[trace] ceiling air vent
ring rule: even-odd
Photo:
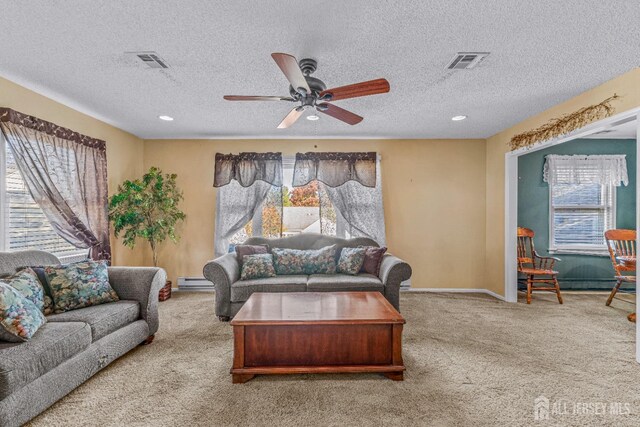
[[[134,52],[133,54],[137,56],[140,60],[150,68],[157,69],[165,69],[169,68],[166,62],[162,58],[158,56],[156,52]]]
[[[447,66],[447,69],[452,69],[456,70],[465,69],[472,69],[482,61],[485,57],[489,55],[489,52],[459,52],[452,60]]]

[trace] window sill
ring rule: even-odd
[[[592,256],[605,257],[609,257],[608,249],[575,249],[569,248],[565,249],[559,248],[550,248],[548,252],[552,255],[555,254],[579,255]]]

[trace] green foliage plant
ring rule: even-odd
[[[142,178],[131,181],[127,180],[118,186],[117,193],[110,198],[109,205],[109,218],[114,227],[114,233],[116,237],[123,235],[123,244],[133,249],[139,237],[150,243],[153,256],[153,265],[158,266],[158,245],[168,238],[175,243],[179,240],[176,231],[177,222],[185,220],[186,215],[178,208],[179,202],[183,199],[183,195],[176,183],[177,174],[163,174],[158,167],[151,167]]]

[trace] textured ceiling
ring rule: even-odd
[[[354,138],[485,138],[639,65],[640,53],[640,8],[637,1],[569,0],[534,1],[528,0],[459,1],[353,0],[342,2],[297,0],[225,1],[166,0],[161,2],[148,0],[74,1],[31,0],[3,2],[0,17],[1,34],[0,75],[144,138],[219,138],[242,137],[279,138],[321,137]],[[271,51],[318,59],[317,76],[333,87],[381,77],[389,79],[391,93],[335,103],[366,118],[360,125],[350,126],[326,116],[316,122],[300,119],[292,129],[275,129],[292,105],[285,102],[228,102],[221,99],[224,94],[253,95],[287,95],[288,83],[270,56]],[[492,54],[475,69],[451,72],[444,68],[457,51],[488,51]],[[154,50],[171,65],[168,70],[150,70],[134,61],[123,52]],[[174,122],[162,122],[156,117],[163,114],[175,117]],[[454,123],[449,118],[462,113],[469,119]]]

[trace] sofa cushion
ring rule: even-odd
[[[370,274],[359,274],[354,276],[350,275],[337,274],[335,275],[311,275],[308,280],[307,287],[307,291],[317,291],[321,292],[326,291],[378,291],[383,292],[384,286],[378,277]]]
[[[316,250],[302,250],[274,248],[272,250],[275,270],[278,275],[336,274],[336,245],[332,245]]]
[[[337,273],[342,274],[355,275],[359,273],[365,258],[366,248],[343,248],[341,252],[339,260],[337,266]]]
[[[22,343],[12,343],[0,342],[0,400],[38,378],[74,356],[87,349],[91,344],[91,329],[86,323],[71,322],[59,323],[50,322],[43,325],[29,341]]]
[[[278,276],[270,278],[247,280],[241,280],[236,282],[231,285],[231,302],[243,302],[247,300],[253,292],[305,292],[307,289],[307,275],[290,275],[288,276]]]
[[[362,273],[367,273],[372,274],[379,277],[380,269],[383,257],[388,248],[385,247],[365,247],[366,251],[365,256],[361,270]]]
[[[121,300],[116,302],[93,306],[53,315],[47,317],[48,322],[86,322],[90,327],[93,341],[96,341],[105,336],[139,319],[140,309],[138,301]]]
[[[45,317],[37,306],[23,294],[6,283],[0,282],[0,340],[10,342],[22,342],[31,339],[36,332],[46,321]]]
[[[273,258],[272,254],[255,254],[253,255],[246,255],[244,258],[244,262],[241,267],[241,280],[250,280],[264,278],[275,277],[276,275],[273,265]]]
[[[71,310],[116,301],[120,298],[111,286],[109,282],[107,265],[105,261],[96,261],[86,260],[63,266],[46,266],[44,270],[53,296],[54,306],[54,312],[59,313]]]
[[[33,303],[44,313],[45,311],[45,291],[43,286],[40,282],[36,273],[32,268],[25,268],[8,277],[0,279],[0,281],[7,284],[18,291]]]
[[[265,244],[263,245],[236,245],[235,248],[236,255],[238,260],[238,264],[242,267],[244,257],[247,256],[257,254],[265,254],[269,253],[269,246]]]

